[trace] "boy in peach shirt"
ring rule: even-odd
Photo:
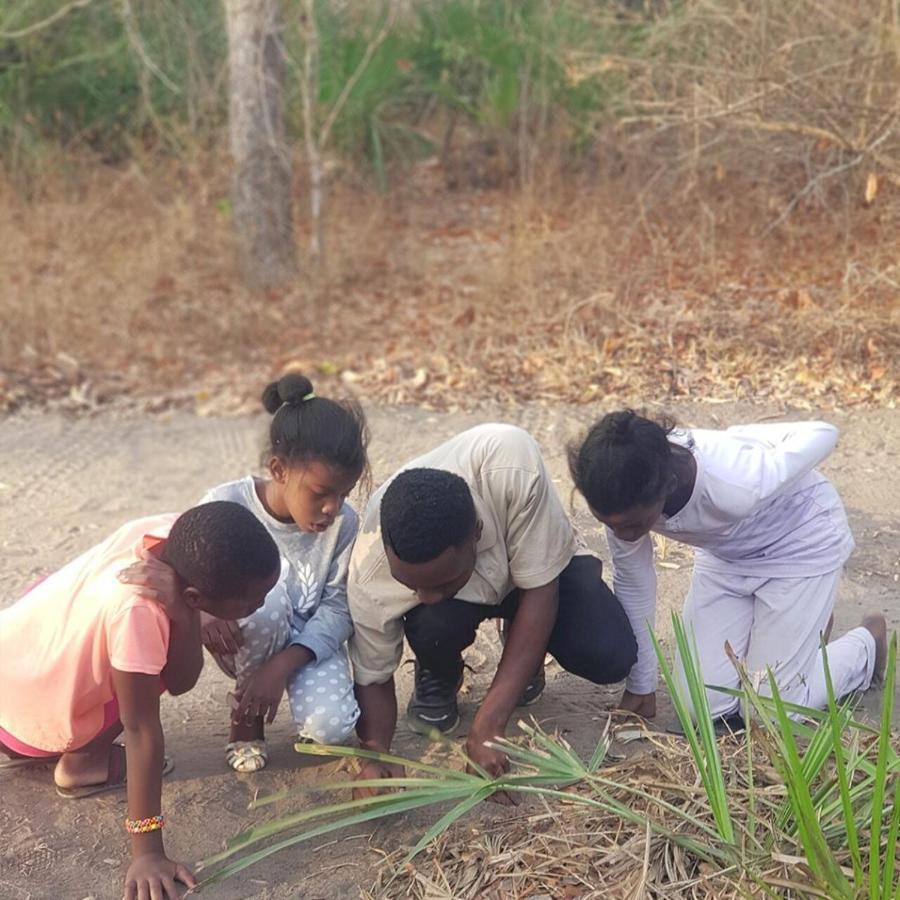
[[[194,686],[202,668],[200,611],[227,619],[242,618],[260,607],[280,572],[279,554],[272,538],[253,514],[236,503],[214,502],[195,507],[180,516],[166,515],[128,522],[107,539],[32,588],[18,603],[0,611],[0,749],[7,759],[4,768],[35,758],[58,758],[53,779],[63,797],[82,797],[127,785],[128,802],[127,830],[132,836],[133,860],[126,876],[125,897],[179,898],[176,880],[191,887],[195,882],[189,869],[166,858],[162,840],[161,781],[166,765],[158,702],[161,693],[183,694]],[[140,596],[116,577],[123,567],[149,553],[167,563],[175,572],[178,589],[166,607]],[[125,748],[113,742],[124,730]]]

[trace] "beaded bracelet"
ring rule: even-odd
[[[165,824],[165,816],[161,814],[155,816],[139,819],[125,819],[125,830],[131,834],[138,834],[150,832],[162,829]]]

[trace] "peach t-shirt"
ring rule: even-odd
[[[105,705],[114,699],[112,670],[159,676],[166,664],[171,623],[162,607],[152,601],[136,596],[133,588],[118,581],[115,574],[138,557],[139,549],[163,542],[177,516],[170,514],[130,521],[105,540],[35,586],[14,605],[0,611],[0,727],[21,742],[43,751],[60,752],[81,747],[94,738],[103,728]]]

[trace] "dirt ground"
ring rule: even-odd
[[[109,413],[72,419],[47,414],[16,417],[0,422],[0,606],[12,603],[29,582],[95,543],[125,519],[188,507],[210,486],[255,469],[265,425],[263,418],[204,419],[181,413],[151,418]],[[74,801],[59,799],[53,791],[50,766],[41,765],[25,771],[0,773],[0,897],[10,900],[116,898],[128,852],[121,826],[125,795]],[[271,765],[263,774],[237,777],[225,767],[222,750],[226,738],[225,677],[208,665],[197,688],[187,696],[163,701],[164,727],[176,770],[165,782],[164,808],[170,817],[166,846],[174,859],[197,860],[218,850],[224,841],[252,821],[245,807],[255,793],[265,794],[291,786],[309,789],[324,773],[296,756],[284,714],[270,732]],[[844,496],[858,547],[848,566],[836,613],[836,633],[856,623],[863,608],[882,607],[893,630],[900,626],[900,410],[863,410],[829,417],[844,429],[839,446],[824,468]],[[407,843],[430,814],[426,812],[333,840],[317,841],[284,852],[205,892],[211,899],[352,898],[371,886],[382,852]],[[478,421],[512,421],[530,430],[542,444],[562,496],[568,502],[570,485],[564,469],[564,443],[598,412],[591,408],[529,405],[448,416],[395,407],[370,408],[375,484],[402,462]],[[548,728],[562,730],[578,751],[589,752],[615,693],[583,683],[551,664],[545,697],[529,711]],[[713,426],[791,415],[791,409],[765,405],[725,404],[671,408],[683,424]],[[485,628],[470,653],[461,735],[490,680],[497,654],[493,632]],[[691,559],[680,547],[669,548],[660,571],[660,624],[685,595]],[[422,755],[427,743],[400,729],[395,747],[403,755]],[[600,532],[577,506],[576,518],[592,545],[607,555]],[[468,824],[522,813],[495,807],[476,810]],[[315,791],[277,808],[277,813],[316,801]],[[405,704],[411,682],[407,665],[400,675],[400,704]],[[881,698],[872,691],[863,701],[871,709]],[[665,705],[659,720],[663,728],[672,715]]]

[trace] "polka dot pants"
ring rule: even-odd
[[[345,648],[341,648],[336,654],[321,661],[315,661],[295,671],[287,681],[287,695],[293,719],[298,728],[298,737],[322,744],[343,744],[353,732],[359,713],[353,690],[353,683]],[[226,672],[232,671],[239,687],[261,665],[290,644],[291,601],[279,583],[268,595],[264,605],[250,616],[239,621],[245,643],[232,658],[224,657],[220,664]]]

